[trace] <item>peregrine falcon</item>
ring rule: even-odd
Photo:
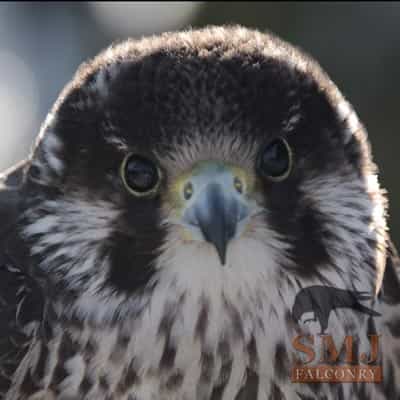
[[[2,175],[0,197],[0,399],[8,400],[71,399],[107,400],[224,400],[397,399],[400,395],[400,307],[399,260],[389,238],[386,221],[387,205],[384,191],[380,187],[364,127],[350,105],[315,60],[271,34],[236,26],[202,28],[117,43],[81,66],[49,112],[28,159]],[[290,378],[293,348],[291,343],[299,328],[291,315],[297,293],[310,286],[325,286],[368,294],[369,301],[363,304],[375,313],[330,314],[327,333],[366,336],[374,331],[381,335],[381,360],[383,375],[382,383],[293,383]]]

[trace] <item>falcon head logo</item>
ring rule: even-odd
[[[332,310],[339,308],[349,308],[371,316],[380,316],[381,314],[361,304],[361,301],[371,300],[372,296],[367,292],[346,290],[322,285],[320,286],[311,286],[300,290],[296,296],[292,311],[292,316],[296,323],[305,324],[311,322],[318,322],[320,326],[321,330],[320,334],[324,334],[328,326],[329,317]]]

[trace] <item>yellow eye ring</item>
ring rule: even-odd
[[[148,158],[134,153],[129,153],[124,159],[120,168],[120,176],[125,187],[128,192],[137,197],[150,197],[155,195],[159,189],[162,177],[161,171],[155,162]]]

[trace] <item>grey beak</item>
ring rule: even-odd
[[[231,196],[225,194],[222,186],[217,183],[209,183],[201,195],[202,199],[198,203],[193,205],[188,222],[193,225],[198,227],[201,231],[206,241],[213,244],[215,247],[222,265],[226,264],[226,255],[228,243],[235,235],[238,222],[247,215],[247,211],[243,204],[240,204],[238,200]]]

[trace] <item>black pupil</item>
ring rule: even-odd
[[[280,139],[276,139],[266,146],[262,155],[260,165],[263,174],[267,176],[274,177],[279,177],[285,174],[289,167],[289,156],[288,149],[284,142]]]
[[[136,155],[132,156],[127,160],[125,168],[125,178],[126,182],[132,190],[142,193],[149,191],[155,187],[159,179],[158,175],[158,171],[156,167],[153,162],[145,158]]]

